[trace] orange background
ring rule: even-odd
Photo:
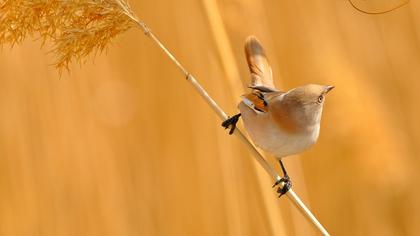
[[[139,30],[132,29],[118,37],[105,53],[81,66],[75,65],[60,78],[57,71],[50,65],[54,60],[47,46],[40,49],[40,42],[29,39],[12,49],[5,45],[0,56],[0,235],[273,235],[318,235],[313,228],[287,198],[278,199],[271,188],[272,180],[252,158],[243,144],[220,127],[221,122],[167,57]],[[255,34],[263,44],[272,65],[277,86],[284,90],[308,83],[331,84],[337,88],[327,96],[319,141],[313,148],[299,156],[284,159],[294,183],[294,188],[332,235],[418,235],[420,214],[419,188],[420,120],[419,104],[420,78],[420,1],[412,1],[405,7],[384,15],[369,15],[358,12],[346,1],[278,1],[192,0],[174,1],[156,0],[152,1],[130,1],[134,11],[168,47],[228,114],[237,113],[236,104],[250,79],[243,52],[243,44],[247,35]],[[355,1],[356,5],[368,10],[387,9],[399,1]]]

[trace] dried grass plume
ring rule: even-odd
[[[135,25],[138,21],[125,1],[121,0],[0,0],[0,45],[9,44],[14,45],[21,42],[28,36],[40,38],[44,46],[45,41],[50,41],[54,44],[52,51],[57,57],[54,64],[60,72],[65,68],[68,70],[69,63],[74,61],[82,63],[88,55],[95,54],[104,50],[113,38]]]

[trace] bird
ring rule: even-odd
[[[273,156],[278,160],[283,173],[283,177],[274,183],[273,188],[283,182],[283,186],[278,188],[279,197],[288,192],[293,185],[284,165],[282,159],[288,156],[301,153],[309,148],[317,142],[320,131],[320,125],[323,107],[326,95],[335,87],[330,85],[309,84],[294,88],[284,92],[277,89],[274,84],[271,66],[267,58],[264,50],[261,44],[255,36],[250,36],[246,39],[245,46],[245,53],[247,62],[250,72],[251,82],[249,86],[251,92],[241,96],[241,100],[238,105],[239,113],[223,121],[222,126],[226,129],[230,128],[229,135],[233,134],[240,117],[242,118],[245,129],[255,145]]]

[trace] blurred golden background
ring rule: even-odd
[[[167,57],[139,30],[132,29],[116,39],[107,52],[81,66],[75,65],[61,77],[51,65],[55,56],[48,53],[48,45],[40,50],[40,42],[30,39],[11,49],[4,45],[0,58],[0,235],[304,235],[319,235],[285,196],[279,199],[271,188],[272,180],[252,158],[243,144],[220,127],[221,122]],[[246,36],[254,33],[263,43],[272,66],[277,86],[285,90],[308,83],[331,84],[337,87],[327,98],[319,142],[301,156],[284,159],[294,183],[294,189],[332,235],[419,235],[420,206],[418,185],[420,162],[420,116],[418,100],[420,85],[420,1],[412,1],[406,6],[384,15],[369,15],[358,12],[346,0],[324,1],[225,0],[132,1],[131,5],[136,13],[170,49],[228,114],[237,113],[236,104],[250,79],[242,47]],[[371,1],[353,0],[356,5],[372,11],[392,7],[400,1]]]

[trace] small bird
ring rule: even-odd
[[[333,86],[325,85],[310,84],[295,88],[285,92],[277,90],[274,85],[271,67],[268,61],[263,48],[255,36],[249,36],[246,41],[245,46],[245,52],[248,65],[251,75],[250,93],[241,96],[242,100],[238,106],[240,113],[233,116],[224,121],[222,125],[226,129],[230,127],[229,135],[233,133],[236,127],[236,124],[242,115],[244,126],[250,137],[256,146],[271,154],[278,159],[284,175],[281,179],[275,182],[274,187],[283,182],[284,184],[282,188],[278,187],[279,198],[291,188],[292,183],[282,162],[282,158],[299,153],[307,149],[317,142],[319,134],[321,117],[326,94],[334,88]]]

